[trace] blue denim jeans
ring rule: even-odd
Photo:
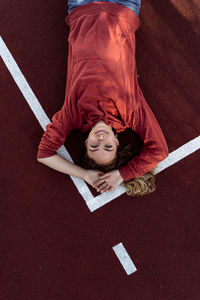
[[[125,6],[129,8],[137,15],[139,15],[140,8],[141,4],[141,0],[68,0],[68,13],[69,13],[75,8],[81,5],[90,3],[95,1],[96,2],[108,2],[117,3]]]

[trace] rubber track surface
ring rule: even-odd
[[[157,175],[157,191],[151,195],[139,198],[123,195],[91,214],[84,201],[69,177],[50,169],[36,161],[37,150],[43,131],[1,58],[0,62],[1,160],[0,243],[0,299],[5,300],[177,300],[200,300],[199,282],[200,272],[199,252],[200,248],[199,231],[200,204],[199,199],[199,150]],[[141,25],[136,35],[136,54],[139,82],[146,99],[154,112],[166,137],[170,152],[176,149],[199,135],[200,122],[199,118],[200,70],[199,64],[200,42],[200,0],[164,1],[142,0],[140,17]],[[64,20],[67,14],[67,1],[28,1],[3,0],[0,6],[0,34],[49,118],[61,108],[64,100],[66,79],[68,42],[68,29]],[[120,242],[122,242],[137,268],[136,272],[128,277],[111,248]],[[76,159],[75,149],[80,145],[75,138],[67,147],[73,158]]]

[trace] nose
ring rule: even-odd
[[[105,138],[105,134],[102,133],[97,135],[98,140],[104,140]]]

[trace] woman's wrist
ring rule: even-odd
[[[81,167],[80,168],[80,178],[84,180],[86,179],[87,171],[87,170]]]

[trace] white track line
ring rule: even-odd
[[[133,262],[127,252],[122,243],[120,243],[113,247],[112,248],[114,251],[119,260],[127,274],[128,275],[129,275],[137,271],[137,270]]]
[[[43,130],[47,129],[45,128],[50,122],[50,121],[39,102],[28,83],[18,66],[3,40],[0,35],[0,54],[4,62],[11,74],[18,87],[26,100],[38,121],[43,129]],[[92,200],[93,196],[88,187],[84,181],[78,178],[71,176],[71,178],[79,192],[81,194],[85,201]],[[63,146],[56,152],[61,155],[66,159],[72,162],[73,162],[71,157],[70,155],[64,146]]]
[[[44,131],[45,130],[50,121],[39,102],[29,85],[14,59],[8,49],[0,35],[0,54],[3,60],[11,74],[13,78],[23,95]],[[122,186],[120,186],[112,192],[101,194],[96,197],[93,196],[88,187],[84,181],[78,178],[70,176],[79,192],[82,196],[91,212],[103,206],[114,199],[125,193],[125,188]],[[155,174],[156,174],[167,168],[196,151],[200,148],[200,135],[198,137],[185,144],[179,148],[169,154],[169,156],[163,161],[157,165],[154,169]],[[63,146],[56,152],[69,161],[73,162],[70,155],[64,146]]]
[[[170,153],[168,157],[157,165],[154,169],[154,174],[156,174],[160,172],[184,158],[191,154],[199,149],[200,149],[200,136],[198,136],[198,137],[185,144],[174,151]],[[120,186],[112,192],[105,193],[98,196],[88,201],[87,204],[91,212],[92,212],[106,204],[111,201],[115,198],[121,195],[126,192],[125,188],[122,186]]]
[[[160,172],[174,164],[186,157],[198,150],[200,149],[200,136],[198,136],[175,150],[170,153],[168,157],[157,165],[154,169],[154,174],[156,174]]]

